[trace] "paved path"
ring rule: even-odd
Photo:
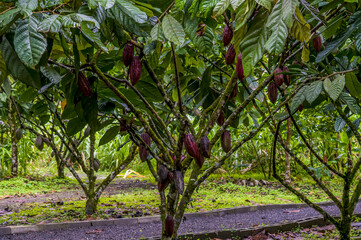
[[[287,207],[279,209],[268,209],[238,213],[218,214],[218,216],[211,216],[204,214],[197,215],[193,214],[184,219],[179,230],[179,234],[203,232],[213,232],[223,230],[237,229],[271,224],[282,223],[312,217],[321,217],[319,213],[309,207],[301,206],[291,208]],[[1,240],[9,239],[20,240],[56,240],[107,239],[122,240],[148,238],[158,235],[161,229],[161,222],[145,223],[138,223],[127,225],[128,226],[120,225],[76,228],[52,231],[34,232],[23,234],[19,234],[0,236]],[[339,212],[335,206],[322,206],[332,215],[339,215]],[[355,209],[355,213],[361,213],[361,203],[359,203]]]

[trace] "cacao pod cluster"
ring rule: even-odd
[[[142,142],[139,146],[139,155],[142,162],[143,160],[143,162],[147,160],[149,153],[149,152],[146,147]],[[145,132],[141,134],[141,140],[142,138],[144,142],[150,147],[151,143],[151,141],[150,136],[146,133]]]
[[[125,66],[128,67],[129,65],[129,75],[132,85],[135,85],[139,80],[141,76],[142,70],[142,64],[139,56],[135,56],[134,53],[134,45],[130,42],[128,42],[125,46],[123,52],[123,61]]]
[[[83,94],[88,97],[92,96],[92,89],[89,81],[85,75],[81,72],[79,72],[78,75],[78,79],[77,83],[78,87]]]

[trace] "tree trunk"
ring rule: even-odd
[[[13,105],[11,101],[9,101],[9,105],[8,120],[10,128],[11,143],[12,159],[11,172],[11,176],[16,177],[18,176],[18,152],[16,134],[16,123],[15,118],[13,114],[14,113],[13,109]]]
[[[58,174],[57,174],[59,179],[64,179],[65,177],[64,169],[65,167],[63,162],[56,156],[55,155],[57,166],[57,168]]]
[[[285,182],[289,184],[291,181],[291,173],[290,160],[290,156],[286,151],[285,156]],[[292,120],[289,118],[287,121],[287,132],[286,145],[289,149],[290,146],[290,142],[292,133]]]
[[[341,223],[337,228],[339,232],[340,239],[345,240],[349,240],[351,239],[350,235],[351,229],[351,219],[350,217],[346,217],[346,219],[342,219],[341,222]]]
[[[93,195],[89,195],[87,196],[86,207],[86,215],[92,215],[97,212],[98,199]]]

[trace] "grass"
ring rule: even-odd
[[[185,212],[196,212],[224,208],[265,204],[302,203],[299,199],[277,184],[269,186],[257,187],[242,186],[235,184],[236,178],[216,178],[200,186],[193,196],[191,202]],[[159,193],[155,186],[153,189],[143,189],[131,188],[127,190],[122,190],[119,194],[110,196],[105,193],[100,200],[98,207],[98,213],[92,217],[96,219],[102,219],[139,216],[159,214]],[[81,221],[86,219],[84,212],[85,200],[75,200],[73,201],[67,201],[62,205],[58,205],[50,202],[46,203],[37,203],[27,204],[20,209],[16,209],[1,217],[0,224],[5,225],[31,224],[45,222]],[[75,183],[73,180],[42,179],[42,181],[30,180],[23,178],[16,178],[0,182],[0,193],[2,196],[7,195],[22,194],[38,192],[42,193],[46,192],[67,190],[73,188]],[[328,199],[325,194],[313,185],[305,182],[295,183],[295,187],[309,196],[309,198],[317,202],[327,201]],[[337,183],[331,181],[328,184],[337,195],[341,193],[337,188]]]

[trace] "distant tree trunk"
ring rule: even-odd
[[[290,160],[290,156],[286,151],[285,156],[285,181],[286,183],[290,183],[291,181],[291,171]],[[292,132],[292,120],[289,118],[287,121],[287,132],[286,145],[289,149],[290,145],[291,138]]]
[[[57,174],[59,179],[64,179],[65,177],[64,169],[65,167],[64,162],[59,159],[59,157],[55,155],[56,162],[57,164],[57,168],[58,174]]]
[[[16,121],[14,116],[14,112],[13,105],[11,101],[9,101],[9,105],[8,120],[10,128],[11,144],[12,156],[11,175],[11,176],[16,177],[18,176],[18,152],[16,134]]]
[[[89,170],[87,174],[89,182],[87,195],[86,210],[86,214],[89,215],[95,214],[97,210],[98,198],[96,198],[95,187],[96,177],[94,173],[94,162],[95,142],[95,132],[92,128],[90,131],[90,147]]]

